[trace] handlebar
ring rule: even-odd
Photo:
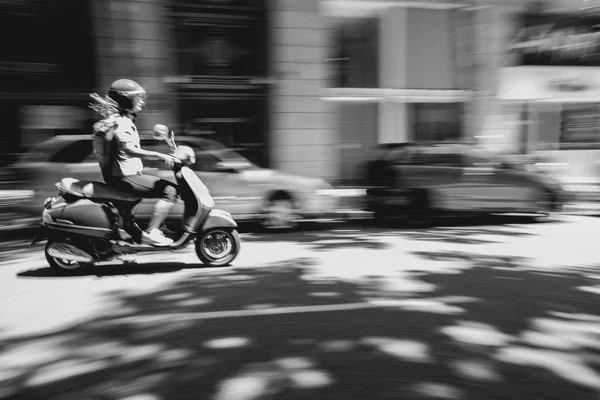
[[[174,155],[166,154],[170,157],[174,164],[183,164],[183,161],[173,156]],[[166,164],[167,163],[165,159],[161,159],[162,162]]]

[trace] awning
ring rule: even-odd
[[[499,74],[499,86],[497,98],[500,100],[526,102],[600,102],[600,69],[589,67],[562,67],[550,66],[546,67],[530,66],[513,67],[501,68]]]
[[[448,103],[465,102],[471,99],[473,92],[466,90],[441,90],[419,89],[397,89],[375,88],[330,88],[322,91],[321,99],[326,101],[343,102],[387,102],[424,103]]]

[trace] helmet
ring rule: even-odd
[[[110,87],[108,92],[108,96],[117,103],[120,109],[133,113],[140,112],[145,104],[147,99],[146,92],[137,82],[127,79],[120,79],[113,82]]]

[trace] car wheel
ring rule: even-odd
[[[415,189],[410,192],[410,197],[408,209],[408,217],[412,224],[419,226],[429,226],[434,215],[434,211],[431,205],[431,201],[429,191],[422,189]]]
[[[547,189],[538,189],[534,195],[534,207],[536,215],[534,218],[536,222],[544,222],[552,220],[554,212],[554,196],[552,192]]]
[[[387,206],[386,208],[385,202],[382,197],[381,189],[369,189],[367,192],[366,210],[372,213],[373,221],[377,224],[385,223],[388,219],[391,211]]]
[[[265,203],[262,214],[259,220],[260,224],[264,229],[271,230],[288,230],[297,227],[299,218],[295,203],[290,195],[285,192],[279,192],[269,198]]]
[[[377,226],[388,226],[391,224],[395,224],[406,221],[410,215],[411,194],[407,191],[396,190],[392,190],[387,192],[388,193],[383,192],[376,197],[372,197],[370,200],[369,209],[373,216],[373,220]]]

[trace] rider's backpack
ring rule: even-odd
[[[112,141],[114,136],[114,132],[118,125],[116,120],[119,115],[114,115],[94,123],[92,136],[94,152],[102,170],[111,169],[113,160],[112,157],[113,145]]]

